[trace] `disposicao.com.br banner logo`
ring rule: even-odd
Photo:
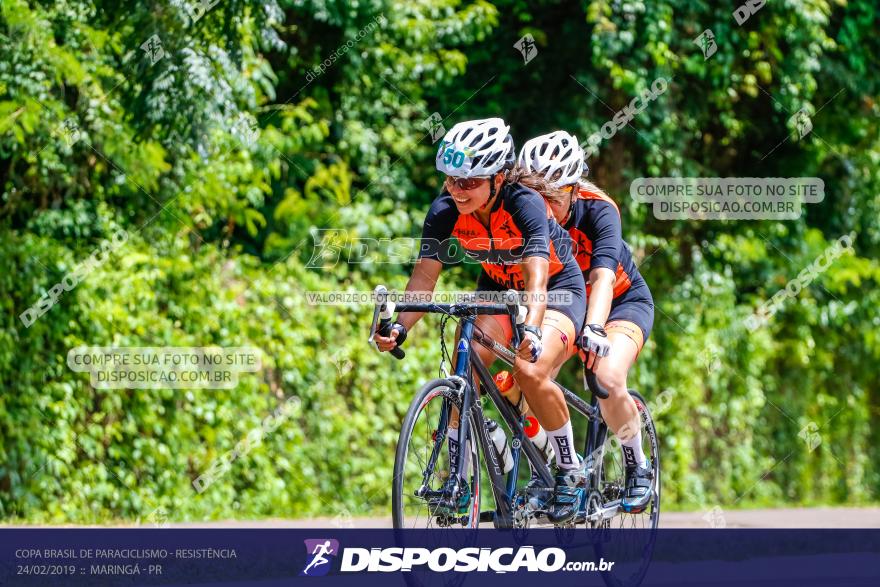
[[[533,546],[485,548],[470,547],[457,549],[445,547],[431,549],[416,547],[365,548],[355,547],[343,548],[339,572],[410,572],[415,567],[437,572],[492,572],[500,574],[519,571],[540,572],[572,571],[610,571],[615,563],[602,558],[598,561],[567,561],[565,551],[560,548],[548,547],[536,551]],[[330,567],[330,556],[336,556],[339,551],[338,541],[327,539],[305,540],[309,557],[301,576],[317,576],[327,574]]]

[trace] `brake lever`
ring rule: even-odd
[[[370,335],[368,339],[368,343],[372,343],[375,347],[374,339],[378,327],[380,311],[381,311],[387,299],[388,292],[384,285],[377,285],[373,293],[376,300],[370,330]]]

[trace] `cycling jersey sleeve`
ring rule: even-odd
[[[609,202],[593,199],[590,213],[585,216],[590,224],[587,234],[592,242],[592,251],[590,267],[590,271],[596,268],[606,268],[616,273],[621,257],[621,253],[624,246],[620,216],[616,208]]]
[[[508,199],[505,206],[522,235],[523,243],[522,258],[533,257],[541,257],[550,260],[550,235],[547,209],[543,198],[537,193],[520,185],[518,189],[508,192]]]
[[[444,191],[434,201],[430,207],[423,225],[419,253],[419,257],[432,259],[440,261],[442,252],[444,254],[449,245],[448,240],[451,236],[459,214],[454,202],[448,192]]]

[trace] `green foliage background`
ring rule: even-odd
[[[499,114],[511,122],[517,141],[562,127],[585,139],[660,75],[671,80],[669,89],[591,159],[591,174],[622,204],[624,231],[658,303],[655,329],[629,381],[650,399],[667,390],[674,401],[658,418],[664,458],[664,500],[667,506],[697,508],[774,504],[859,503],[877,500],[880,483],[878,417],[880,186],[880,45],[875,2],[792,0],[769,2],[740,27],[728,10],[704,1],[389,1],[223,0],[209,8],[194,1],[133,2],[4,0],[0,14],[0,491],[0,516],[6,520],[97,523],[111,519],[208,519],[385,513],[389,509],[391,466],[399,423],[414,389],[437,372],[436,321],[420,324],[400,364],[366,346],[366,310],[307,305],[303,291],[369,290],[377,283],[403,288],[410,268],[376,252],[326,269],[307,269],[318,230],[337,229],[342,238],[414,236],[439,183],[424,119],[439,111],[447,128],[459,120]],[[82,344],[129,346],[257,346],[264,351],[264,369],[230,390],[97,390],[65,364],[68,349]],[[627,195],[632,178],[651,176],[821,177],[828,195],[796,221],[661,221]],[[855,253],[842,256],[761,329],[750,333],[742,321],[842,235],[855,231]],[[132,235],[127,243],[28,329],[18,317],[120,227]],[[190,483],[292,396],[301,399],[299,410],[200,495]],[[706,28],[715,32],[719,51],[707,61],[692,40]],[[812,116],[813,133],[798,141],[790,117],[802,107]],[[440,287],[469,287],[473,266],[448,271]],[[527,65],[513,46],[525,34],[533,35],[539,53]],[[819,433],[819,446],[810,451],[802,430]]]

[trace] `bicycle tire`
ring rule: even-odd
[[[446,379],[435,379],[425,384],[414,396],[403,422],[396,450],[392,486],[392,521],[394,529],[405,529],[404,498],[407,460],[411,439],[419,417],[432,400],[442,396],[460,411],[461,407],[455,384]],[[469,508],[467,528],[477,528],[479,524],[481,494],[480,479],[480,455],[479,445],[471,432],[473,449],[472,458],[473,473],[470,480],[472,493]],[[441,445],[441,458],[445,455],[447,448]],[[472,416],[471,431],[477,425]],[[462,446],[467,446],[466,442],[462,442]]]
[[[649,526],[639,529],[632,526],[636,531],[627,533],[613,532],[610,524],[603,529],[608,531],[608,541],[598,539],[594,544],[595,555],[601,558],[611,554],[610,560],[616,560],[621,563],[620,557],[608,552],[608,542],[632,539],[645,540],[641,550],[640,565],[635,572],[625,577],[620,576],[622,565],[611,571],[600,571],[603,579],[608,587],[636,587],[642,583],[650,565],[656,540],[660,511],[661,481],[661,468],[659,439],[654,421],[646,402],[640,393],[632,389],[627,390],[636,403],[642,421],[643,445],[647,441],[649,457],[655,477],[654,493],[648,509],[638,514],[618,513],[618,518],[648,515]],[[599,473],[599,488],[606,486],[606,460],[603,456]],[[620,529],[626,529],[624,522],[621,518]]]

